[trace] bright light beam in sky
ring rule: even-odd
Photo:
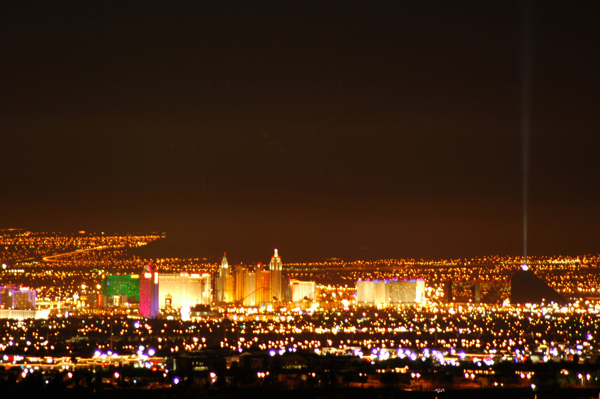
[[[521,98],[522,114],[522,191],[523,216],[523,248],[524,264],[527,264],[528,215],[528,188],[529,166],[529,147],[530,125],[530,84],[531,40],[531,1],[524,0],[522,4],[522,22],[521,27],[522,31],[521,56],[521,76],[522,94]]]

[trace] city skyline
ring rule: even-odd
[[[234,264],[223,254],[220,263],[211,259],[173,257],[147,258],[135,251],[165,240],[164,234],[122,235],[82,232],[74,234],[5,230],[0,233],[0,330],[0,363],[8,378],[1,382],[5,396],[34,392],[60,392],[77,397],[108,388],[111,395],[123,392],[130,396],[155,393],[230,393],[232,398],[251,389],[261,398],[265,392],[311,392],[332,396],[332,388],[359,395],[378,392],[429,398],[434,394],[465,397],[488,395],[516,397],[598,395],[600,387],[600,350],[597,346],[600,328],[595,321],[600,313],[600,255],[529,257],[526,271],[521,257],[491,256],[479,258],[437,260],[393,259],[346,261],[338,259],[316,262],[284,262],[275,248],[270,264]]]

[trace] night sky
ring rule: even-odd
[[[267,261],[277,246],[284,261],[310,261],[336,256],[346,260],[409,257],[432,259],[481,255],[519,255],[523,253],[523,109],[529,112],[528,254],[539,255],[600,253],[600,9],[598,2],[502,1],[282,2],[89,2],[5,1],[0,6],[0,227],[18,227],[42,231],[168,232],[168,255],[216,258],[225,250],[233,263]],[[524,78],[529,63],[530,103],[523,104]]]

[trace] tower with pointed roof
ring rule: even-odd
[[[271,259],[269,266],[271,281],[271,292],[272,300],[276,301],[280,301],[283,299],[282,294],[282,262],[277,249],[275,249],[274,254]]]
[[[219,274],[216,280],[216,302],[221,303],[228,302],[226,292],[227,282],[227,278],[230,274],[230,272],[227,257],[225,252],[219,270]]]

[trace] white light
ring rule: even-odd
[[[181,380],[177,377],[173,377],[175,378],[173,380],[174,384],[178,384],[180,381]]]
[[[184,321],[189,321],[190,319],[190,315],[191,311],[189,306],[185,305],[187,306],[183,306],[180,310],[181,320]]]

